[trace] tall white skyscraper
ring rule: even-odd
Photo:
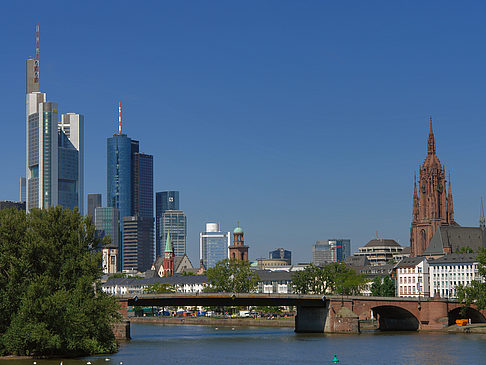
[[[37,24],[36,39],[36,57],[26,61],[26,211],[36,208],[46,209],[52,206],[60,205],[64,207],[73,209],[77,206],[81,214],[83,213],[84,149],[84,120],[82,115],[70,113],[63,116],[59,122],[57,103],[47,101],[47,94],[39,92],[39,28]]]

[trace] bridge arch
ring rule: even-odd
[[[462,307],[458,307],[448,312],[448,325],[450,326],[455,324],[456,319],[471,319],[471,323],[486,323],[486,319],[484,315],[479,311],[471,307],[467,307],[464,314],[460,311],[464,308]]]
[[[406,309],[398,306],[388,305],[382,305],[371,308],[375,317],[379,322],[379,330],[384,331],[417,331],[419,328],[419,322],[415,315]]]

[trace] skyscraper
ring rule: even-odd
[[[91,216],[95,221],[95,209],[102,206],[102,195],[100,194],[88,194],[87,197],[87,205],[88,209],[87,214]]]
[[[39,29],[37,25],[36,40],[36,58],[26,60],[26,186],[26,210],[29,211],[34,208],[46,209],[58,205],[73,209],[77,207],[83,214],[83,199],[84,161],[83,157],[84,145],[84,119],[82,115],[71,113],[63,115],[61,121],[58,120],[58,103],[47,102],[46,93],[39,93]]]
[[[25,202],[26,200],[26,181],[25,177],[20,177],[19,180],[19,202]]]
[[[350,251],[350,239],[329,239],[331,240],[317,241],[313,248],[313,261],[312,261],[314,265],[325,265],[329,263],[336,262],[343,262],[347,257],[351,256]]]
[[[120,215],[120,221],[123,226],[120,250],[123,270],[132,269],[142,271],[147,270],[147,266],[152,264],[154,257],[154,230],[153,225],[154,221],[153,208],[153,156],[139,152],[139,142],[130,138],[121,132],[121,101],[119,107],[119,124],[118,133],[107,139],[107,206],[119,209]],[[148,255],[152,255],[149,260]]]
[[[161,223],[162,234],[165,242],[167,239],[167,235],[170,233],[171,240],[174,253],[174,256],[183,256],[186,252],[187,226],[187,220],[186,216],[183,211],[179,210],[167,210],[162,214]]]
[[[228,248],[229,248],[231,239],[230,232],[221,232],[219,223],[207,223],[205,232],[200,232],[200,258],[207,269],[215,266],[217,262],[228,258]]]
[[[156,192],[156,212],[155,219],[156,231],[155,242],[156,248],[156,256],[158,257],[163,255],[164,251],[165,243],[164,239],[162,235],[162,231],[160,223],[161,222],[162,214],[167,210],[179,210],[179,191],[165,191],[163,192]]]

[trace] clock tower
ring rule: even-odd
[[[453,216],[453,201],[451,189],[450,174],[449,172],[448,189],[446,190],[445,168],[441,164],[436,154],[436,149],[434,136],[432,128],[432,118],[430,118],[430,129],[427,147],[427,156],[423,164],[419,168],[419,180],[414,176],[413,217],[411,227],[411,235],[410,239],[411,249],[411,257],[420,256],[426,249],[432,237],[439,226],[456,225]]]

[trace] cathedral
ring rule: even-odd
[[[439,227],[453,226],[457,226],[454,220],[453,198],[451,189],[450,172],[448,181],[447,182],[445,168],[441,164],[436,154],[436,149],[434,136],[432,128],[432,118],[430,118],[430,129],[427,147],[427,156],[424,162],[419,168],[419,180],[414,176],[413,217],[411,227],[411,235],[410,239],[411,249],[411,256],[413,257],[422,255],[427,248],[429,242]],[[446,182],[449,184],[446,190]]]

